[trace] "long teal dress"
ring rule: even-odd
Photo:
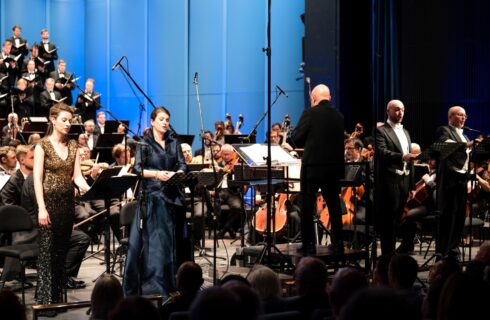
[[[136,213],[130,229],[129,246],[124,275],[123,287],[126,296],[138,294],[160,294],[167,297],[169,293],[175,291],[175,275],[179,263],[185,260],[184,256],[185,218],[185,202],[183,188],[175,186],[164,186],[160,180],[154,179],[143,179],[142,186]],[[148,145],[139,146],[136,155],[134,171],[137,175],[141,173],[141,169],[148,170],[187,171],[180,145],[176,137],[166,134],[165,139],[165,150],[156,142],[152,133],[144,140]]]

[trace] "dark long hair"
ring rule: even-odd
[[[157,115],[162,112],[168,115],[170,119],[171,115],[169,111],[166,107],[162,106],[159,106],[154,109],[151,114],[150,117],[152,121],[155,121]],[[169,127],[169,128],[165,134],[164,135],[163,139],[166,140],[168,136],[173,137],[174,133],[174,132],[170,126]]]

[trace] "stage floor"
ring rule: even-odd
[[[218,241],[216,272],[216,280],[230,273],[246,276],[250,269],[250,266],[255,260],[256,253],[261,251],[262,246],[248,246],[242,247],[240,240],[223,239]],[[82,265],[78,278],[85,281],[87,285],[85,289],[72,290],[68,290],[68,301],[73,302],[90,300],[90,295],[97,277],[105,271],[105,266],[103,261],[103,251],[85,260]],[[214,280],[213,255],[213,243],[211,239],[206,239],[205,250],[195,251],[195,261],[202,267],[205,280],[204,286],[211,286]],[[88,317],[86,313],[87,309],[79,309],[60,314],[54,319],[66,319],[75,320],[82,319],[86,320]],[[429,249],[427,258],[424,258],[424,254],[427,248],[427,243],[422,243],[422,254],[419,253],[419,245],[415,246],[416,250],[413,256],[421,266],[434,252],[434,245]],[[276,246],[281,250],[286,249],[283,253],[292,258],[294,262],[298,257],[295,249],[299,244],[280,244]],[[30,288],[26,290],[26,305],[28,313],[28,319],[32,319],[32,312],[31,307],[34,302],[34,288]],[[27,273],[28,279],[35,284],[36,278],[35,270],[28,268]],[[20,297],[21,292],[18,283],[7,282],[6,286],[11,286]],[[479,240],[474,240],[472,248],[472,257],[476,254],[479,244]],[[419,273],[419,278],[425,283],[428,273],[426,270]],[[325,253],[323,245],[318,252],[320,258],[325,257]],[[281,274],[282,279],[287,280],[291,278],[291,274]],[[241,254],[250,262],[245,264],[242,259]],[[466,257],[466,261],[468,256],[468,247],[465,247]],[[364,267],[363,259],[358,263]],[[94,245],[94,251],[97,251],[97,245]],[[267,264],[267,259],[263,259],[263,263]],[[116,268],[116,274],[119,274],[119,269]],[[90,246],[88,251],[87,256],[90,254]],[[234,265],[230,266],[230,260]],[[99,249],[103,248],[101,243]],[[435,261],[431,260],[431,264]]]

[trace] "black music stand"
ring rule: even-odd
[[[80,197],[80,201],[100,200],[104,200],[106,210],[103,224],[104,244],[104,254],[107,274],[111,273],[110,260],[110,229],[108,219],[109,219],[110,211],[111,199],[118,198],[124,194],[126,190],[133,186],[138,178],[139,177],[133,175],[121,176],[117,176],[121,170],[121,166],[116,168],[111,168],[104,170],[96,180],[87,193]]]
[[[106,120],[104,134],[116,133],[119,126],[120,125],[119,121],[115,120]],[[122,122],[127,128],[129,125],[129,120],[121,120],[120,122]]]
[[[273,228],[273,222],[274,216],[271,212],[273,203],[272,198],[272,177],[270,165],[279,166],[285,166],[298,163],[298,160],[294,158],[279,145],[255,144],[237,144],[232,145],[240,157],[248,166],[255,167],[268,166],[268,177],[267,181],[268,191],[267,197],[269,201],[267,201],[268,209],[267,217],[266,240],[264,243],[260,243],[264,246],[261,252],[257,257],[253,264],[262,263],[266,255],[268,259],[268,265],[271,266],[271,253],[273,248],[276,252],[287,265],[290,261],[277,247],[275,243],[272,239],[274,231]],[[266,156],[270,153],[270,157]]]
[[[450,155],[459,150],[466,147],[466,143],[462,142],[435,142],[415,158],[418,160],[424,161],[435,160],[441,161],[447,159]],[[435,216],[436,225],[435,229],[436,248],[437,244],[439,235],[437,223],[440,213],[436,208]],[[419,268],[422,269],[426,267],[432,260],[436,258],[438,253],[435,251],[433,255],[426,260]],[[439,190],[439,186],[437,186],[435,193],[435,203],[438,208]]]
[[[94,147],[92,151],[92,159],[98,159],[98,162],[105,162],[109,163],[112,162],[112,150],[113,146],[122,142],[125,135],[121,134],[108,133],[106,134],[102,134],[97,137],[96,145]],[[100,156],[97,158],[97,154]]]
[[[180,144],[181,143],[186,143],[190,145],[192,147],[193,142],[195,137],[195,135],[187,135],[179,134],[178,133],[177,138]]]

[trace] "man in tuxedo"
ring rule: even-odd
[[[411,153],[411,141],[410,136],[407,130],[403,128],[402,122],[405,110],[404,105],[400,100],[390,100],[387,105],[387,113],[388,117],[387,121],[376,129],[376,148],[375,155],[377,184],[376,193],[378,204],[379,204],[375,219],[375,225],[380,235],[382,254],[390,254],[395,253],[396,233],[409,191],[413,189],[413,165],[410,161],[416,156]],[[408,252],[411,248],[397,248],[401,252]]]
[[[86,80],[85,87],[85,92],[79,93],[77,100],[75,105],[78,110],[78,114],[80,114],[83,122],[90,119],[94,120],[96,117],[96,111],[100,105],[100,94],[94,91],[94,79],[90,78]]]
[[[22,28],[18,25],[14,25],[12,29],[13,33],[12,37],[7,39],[12,43],[11,54],[15,56],[21,55],[17,61],[19,67],[17,70],[17,76],[20,77],[22,72],[21,69],[25,56],[29,53],[27,40],[22,38],[21,35]]]
[[[15,85],[19,67],[17,61],[13,55],[11,54],[12,44],[8,39],[3,43],[2,50],[0,57],[0,73],[4,73],[4,74],[8,75],[9,86],[14,87]]]
[[[95,125],[94,120],[90,119],[86,121],[85,120],[84,125],[85,134],[87,137],[87,144],[90,150],[93,150],[96,145],[97,140],[98,136],[95,132]]]
[[[332,230],[329,250],[335,253],[343,253],[342,226],[340,201],[339,197],[340,189],[339,180],[344,176],[344,151],[343,147],[344,139],[344,119],[342,114],[336,109],[332,107],[330,91],[326,85],[320,84],[315,87],[311,94],[311,108],[305,110],[301,116],[298,124],[292,134],[290,144],[299,148],[304,147],[300,180],[302,200],[302,240],[303,244],[302,251],[305,255],[316,253],[314,234],[314,220],[316,195],[320,188],[329,210]]]
[[[457,106],[452,106],[448,112],[448,125],[439,127],[436,132],[436,141],[455,143],[453,142],[466,143],[466,148],[462,147],[445,159],[440,161],[437,172],[438,181],[437,184],[437,203],[440,214],[438,221],[438,236],[436,240],[436,253],[441,256],[449,256],[458,260],[460,255],[458,248],[458,244],[462,236],[466,214],[467,185],[468,177],[467,173],[469,162],[470,147],[474,144],[463,132],[463,127],[467,116],[464,108]]]
[[[55,82],[53,78],[48,78],[45,82],[45,86],[46,90],[41,93],[40,98],[40,110],[38,111],[38,115],[41,116],[49,117],[49,111],[50,109],[53,105],[55,103],[61,99],[61,94],[58,92],[54,90],[54,88]]]
[[[16,158],[19,164],[19,169],[17,169],[3,188],[0,193],[1,203],[6,204],[21,205],[21,195],[22,187],[26,177],[32,172],[33,168],[34,150],[34,146],[19,145],[16,149]]]
[[[22,79],[26,81],[25,95],[25,104],[27,107],[20,110],[19,111],[21,118],[33,116],[35,112],[38,108],[39,101],[40,99],[40,95],[43,90],[42,80],[40,76],[36,71],[35,62],[34,60],[28,60],[26,67],[27,67],[26,72],[22,74]],[[19,80],[18,82],[18,90],[19,88]]]
[[[104,112],[102,111],[101,111],[97,113],[97,123],[95,127],[95,134],[99,135],[102,134],[106,133],[110,133],[111,132],[106,132],[106,128],[105,126],[106,120],[106,116]]]
[[[49,37],[49,31],[46,29],[41,29],[41,41],[38,45],[39,49],[39,56],[44,60],[45,66],[45,73],[48,74],[54,71],[54,61],[58,59],[57,49],[54,43],[50,42]]]
[[[71,81],[73,80],[73,73],[66,71],[66,62],[63,60],[59,60],[58,65],[58,69],[50,73],[49,77],[54,79],[55,83],[55,91],[57,91],[61,94],[61,98],[66,98],[64,102],[70,106],[73,104],[73,100],[72,91],[75,86]]]

